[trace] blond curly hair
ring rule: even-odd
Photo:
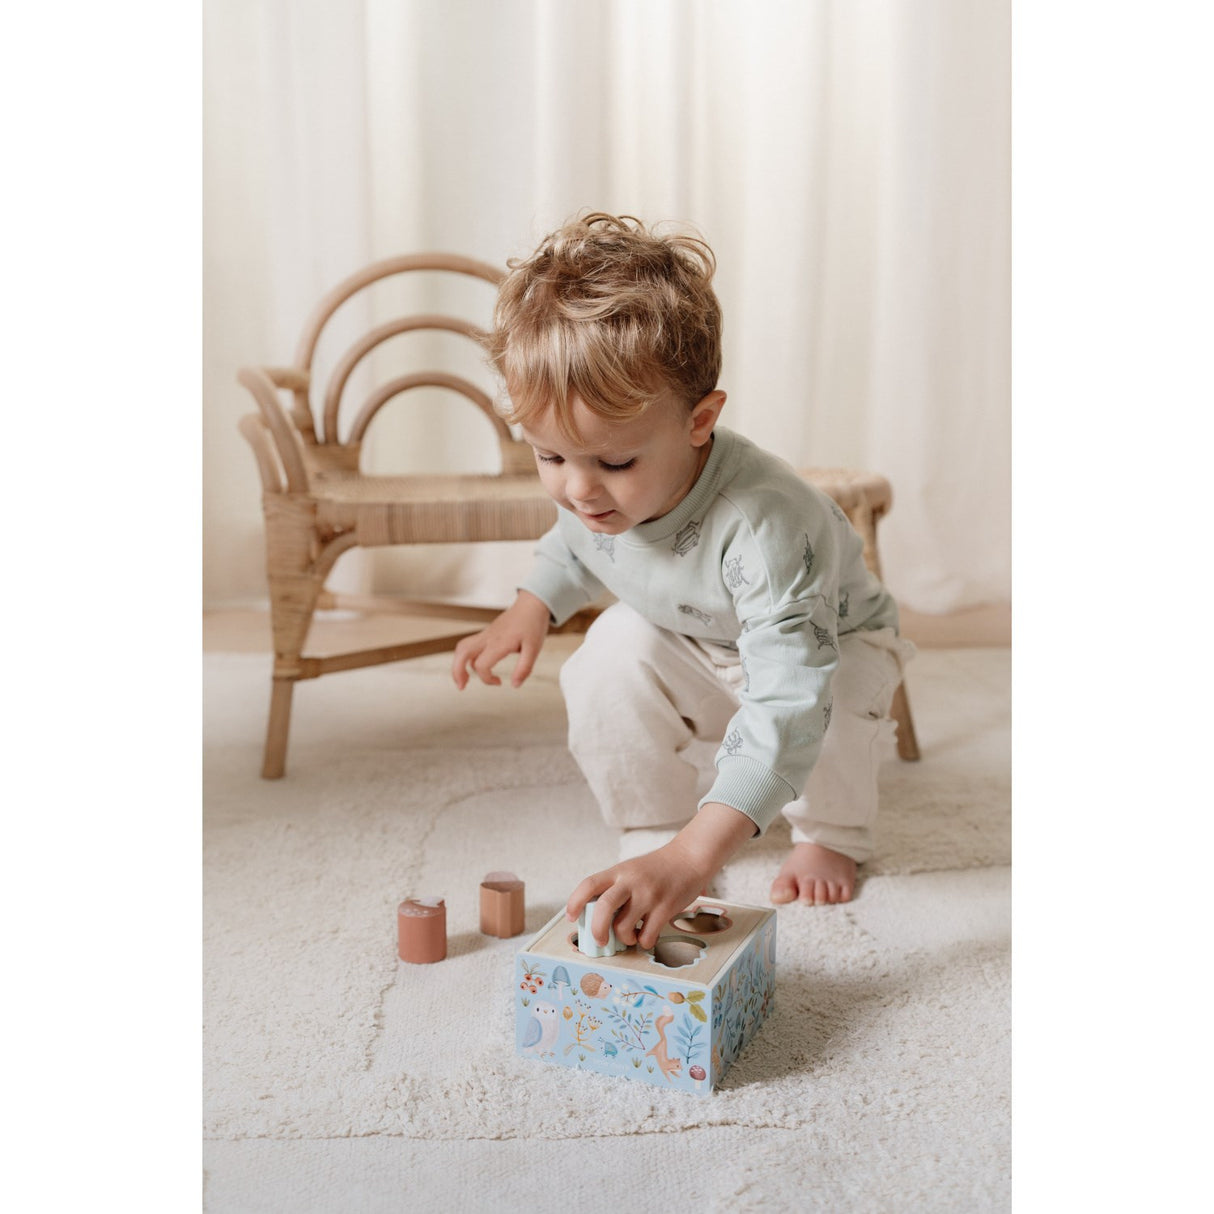
[[[591,411],[610,422],[634,419],[667,391],[690,409],[716,387],[721,365],[721,310],[711,284],[717,262],[704,240],[685,234],[659,234],[634,217],[594,212],[579,216],[546,237],[530,257],[508,261],[508,273],[499,290],[492,329],[485,342],[491,362],[505,381],[511,400],[502,412],[508,421],[521,423],[552,408],[561,429],[573,435],[572,397],[579,397]]]

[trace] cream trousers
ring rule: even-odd
[[[689,820],[712,781],[711,757],[738,707],[743,674],[737,651],[660,629],[625,604],[616,603],[595,620],[580,647],[562,667],[560,679],[569,718],[569,745],[608,823],[623,829],[677,827]],[[832,681],[833,709],[823,748],[801,796],[783,808],[795,842],[815,842],[862,862],[872,855],[872,831],[878,808],[878,767],[894,753],[895,723],[888,717],[892,698],[915,647],[888,628],[841,637],[839,666]]]

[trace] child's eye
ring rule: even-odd
[[[623,463],[617,464],[613,464],[602,462],[601,465],[606,471],[623,471],[632,467],[636,462],[635,457]]]
[[[558,464],[562,462],[562,458],[558,456],[544,455],[537,452],[536,457],[540,462],[548,464]]]

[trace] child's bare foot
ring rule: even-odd
[[[857,870],[856,862],[845,855],[813,843],[795,843],[772,885],[769,897],[774,904],[784,904],[796,901],[810,905],[821,905],[845,902],[851,899],[855,889]]]

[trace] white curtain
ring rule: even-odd
[[[726,423],[799,465],[845,465],[880,471],[894,483],[895,506],[880,530],[885,578],[902,602],[922,612],[1010,599],[1010,0],[235,0],[205,2],[205,583],[208,606],[265,599],[257,477],[235,423],[251,406],[232,378],[241,362],[288,362],[307,311],[330,285],[372,259],[407,251],[444,249],[502,263],[581,208],[604,209],[695,226],[716,250],[725,323]],[[337,569],[344,584],[387,590],[420,579],[426,592],[506,602],[527,551],[364,554]],[[456,410],[404,406],[377,419],[372,467],[477,466],[492,458],[490,438],[471,442]]]

